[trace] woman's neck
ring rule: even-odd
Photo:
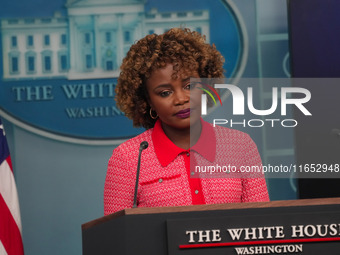
[[[187,150],[195,144],[198,140],[200,136],[202,128],[201,121],[197,121],[196,123],[189,128],[185,129],[180,129],[172,128],[168,126],[165,127],[162,123],[162,126],[163,130],[167,137],[177,146],[183,149]]]

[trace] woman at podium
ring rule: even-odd
[[[256,145],[248,135],[239,131],[210,124],[201,118],[201,105],[202,85],[198,82],[190,82],[190,78],[223,78],[223,57],[214,46],[209,45],[201,35],[188,29],[173,28],[161,35],[152,34],[145,37],[132,46],[123,61],[116,89],[116,104],[133,122],[134,126],[141,126],[145,128],[145,132],[123,143],[115,149],[109,161],[104,190],[104,211],[105,215],[133,206],[139,154],[141,150],[140,170],[138,181],[137,207],[155,207],[223,203],[250,202],[269,201],[265,179],[262,173],[252,177],[222,171],[220,176],[209,173],[209,178],[205,178],[207,166],[222,170],[232,166],[239,172],[240,166],[261,166],[261,160]],[[140,147],[145,140],[148,145],[146,149]]]

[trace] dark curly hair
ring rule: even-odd
[[[168,64],[173,64],[175,77],[179,71],[189,73],[198,72],[200,78],[219,78],[223,77],[223,64],[224,60],[220,52],[216,50],[215,46],[205,42],[205,37],[194,31],[184,28],[172,28],[165,33],[160,35],[153,34],[148,35],[132,45],[121,65],[121,71],[116,88],[116,100],[118,108],[125,113],[128,118],[133,119],[133,126],[142,126],[148,129],[153,127],[156,120],[151,118],[149,114],[150,108],[147,98],[148,98],[145,85],[146,81],[154,70],[165,67]]]

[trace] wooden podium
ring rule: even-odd
[[[312,255],[321,254],[340,254],[340,198],[331,198],[327,199],[314,199],[252,203],[206,205],[175,207],[126,209],[110,215],[82,224],[83,255],[91,255],[117,254],[122,255],[140,254],[144,255],[207,254],[304,254]]]

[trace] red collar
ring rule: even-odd
[[[195,151],[205,158],[211,162],[215,161],[216,146],[216,142],[215,133],[212,126],[207,122],[206,122],[201,119],[202,129],[200,137],[196,144],[191,148],[189,150],[185,150],[175,145],[166,135],[163,130],[161,125],[161,121],[158,119],[155,124],[152,134],[152,138],[156,154],[158,159],[163,167],[166,167],[170,163],[180,154],[191,150]]]

